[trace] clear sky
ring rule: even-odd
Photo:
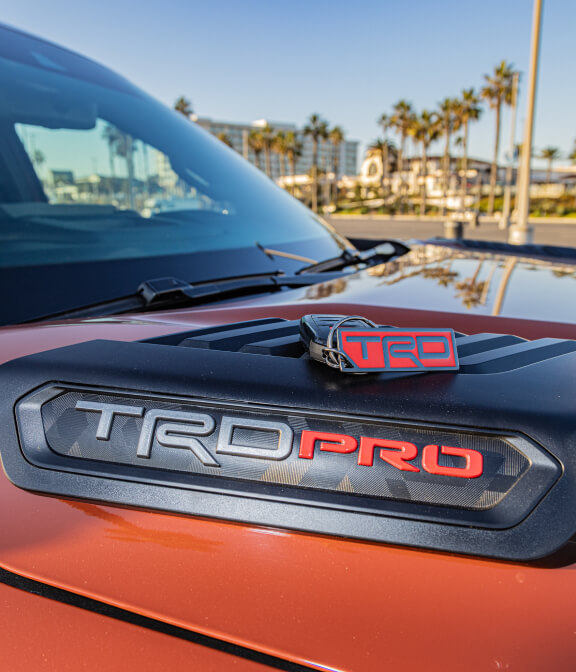
[[[196,114],[233,121],[250,121],[261,118],[303,124],[310,113],[317,112],[345,129],[347,136],[367,144],[379,135],[376,119],[402,97],[412,102],[417,109],[433,109],[443,97],[458,95],[464,87],[482,87],[484,76],[503,58],[523,72],[517,137],[519,141],[524,118],[533,0],[210,0],[16,0],[1,0],[1,21],[67,46],[117,70],[169,106],[182,94],[191,99]],[[545,0],[534,147],[557,146],[566,156],[576,139],[576,52],[574,48],[575,0]],[[482,120],[470,129],[470,154],[481,158],[491,158],[494,128],[493,112],[486,108]],[[508,147],[509,123],[507,114],[503,119],[502,148]]]

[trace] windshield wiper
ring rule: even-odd
[[[352,251],[347,249],[343,251],[341,255],[319,262],[306,266],[298,271],[297,274],[324,273],[330,271],[336,271],[354,265],[362,265],[373,266],[378,264],[385,263],[391,259],[405,254],[409,252],[410,248],[400,241],[392,240],[386,240],[384,241],[378,241],[375,247],[361,251],[356,250]]]
[[[112,315],[127,312],[139,312],[199,305],[204,303],[260,293],[280,291],[285,288],[296,288],[324,282],[336,277],[340,277],[340,273],[318,275],[313,273],[305,276],[277,273],[227,278],[193,285],[175,277],[165,277],[147,280],[141,283],[134,294],[39,317],[27,321],[70,319]]]

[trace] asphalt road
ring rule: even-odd
[[[428,220],[389,218],[365,216],[355,217],[337,216],[328,218],[331,224],[343,235],[350,237],[382,239],[386,238],[405,239],[443,236],[443,221]],[[542,223],[534,224],[534,243],[541,244],[576,247],[576,219],[563,223]],[[476,228],[471,228],[465,224],[464,233],[464,238],[507,242],[507,233],[499,229],[495,222],[483,222]]]

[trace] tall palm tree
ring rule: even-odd
[[[327,123],[317,112],[310,115],[307,123],[303,129],[303,135],[311,137],[312,141],[312,208],[316,213],[318,210],[318,151],[319,141],[324,139],[327,135]]]
[[[550,146],[542,149],[540,153],[539,158],[543,159],[547,161],[546,178],[546,184],[550,183],[550,178],[552,170],[553,162],[560,158],[561,154],[560,149],[556,147]]]
[[[384,113],[380,115],[377,121],[378,124],[382,130],[384,140],[388,139],[387,138],[387,133],[389,129],[390,129],[392,125],[392,121],[390,115]]]
[[[119,137],[119,132],[117,128],[111,124],[107,124],[103,130],[102,136],[108,145],[109,155],[109,162],[111,178],[115,178],[115,161],[114,161],[116,154],[115,148]]]
[[[32,153],[31,160],[36,169],[41,180],[40,172],[41,174],[41,168],[45,161],[45,156],[43,152],[39,149],[35,149]]]
[[[406,148],[406,140],[413,117],[413,112],[411,103],[407,102],[406,100],[402,99],[393,106],[393,114],[390,120],[390,124],[398,133],[400,137],[400,145],[398,153],[398,170],[400,174],[400,184],[401,206],[403,212],[404,210],[404,160]]]
[[[261,163],[260,159],[261,155],[264,150],[264,140],[262,135],[259,130],[254,129],[250,131],[248,138],[248,145],[254,154],[255,162],[256,167],[261,170]]]
[[[222,131],[223,132],[219,132],[216,136],[219,140],[231,148],[235,148],[234,147],[231,140],[229,135],[226,132]]]
[[[338,183],[339,175],[340,153],[340,148],[343,143],[345,138],[344,133],[341,127],[335,125],[328,133],[328,138],[332,146],[332,170],[334,177],[331,192],[331,200],[335,208],[338,204]]]
[[[278,131],[273,138],[271,147],[273,152],[279,155],[280,170],[281,176],[285,176],[287,174],[286,167],[286,157],[287,153],[286,144],[286,135],[284,131]]]
[[[189,119],[193,111],[191,101],[184,97],[185,96],[180,96],[176,101],[174,105],[174,109]]]
[[[377,152],[380,156],[382,167],[382,171],[380,175],[380,188],[383,199],[387,197],[387,192],[385,182],[388,178],[391,159],[393,159],[396,152],[396,146],[389,140],[379,138],[369,145],[369,149]]]
[[[513,83],[513,66],[507,63],[503,60],[499,65],[495,66],[494,71],[491,75],[484,75],[486,84],[482,89],[480,95],[489,102],[490,107],[495,110],[495,129],[494,152],[490,177],[490,190],[488,208],[488,215],[493,215],[494,207],[495,190],[497,178],[497,164],[499,151],[501,116],[501,110],[502,104],[512,105]]]
[[[385,185],[388,185],[389,169],[388,150],[391,145],[387,137],[387,133],[391,126],[391,117],[384,113],[378,118],[378,123],[381,127],[383,136],[382,141],[381,149],[378,150],[382,152],[383,174],[382,172],[381,183],[382,195],[386,197],[385,189]]]
[[[272,146],[274,138],[275,132],[273,128],[267,123],[260,130],[260,132],[262,139],[263,148],[265,164],[265,172],[268,177],[271,177],[271,158]]]
[[[296,165],[296,161],[302,154],[303,145],[294,131],[289,131],[285,133],[284,139],[286,151],[286,155],[290,168],[290,172],[292,179],[291,193],[294,194]]]
[[[131,135],[116,129],[117,134],[114,149],[116,155],[126,161],[127,178],[127,200],[130,209],[135,209],[134,180],[134,153],[136,150],[136,144]]]
[[[459,102],[457,113],[460,126],[463,127],[463,157],[462,168],[463,174],[461,191],[462,193],[462,206],[465,206],[467,194],[468,151],[468,141],[469,125],[470,121],[478,121],[482,113],[482,109],[480,105],[480,98],[475,92],[473,88],[462,90],[462,96]]]
[[[442,199],[441,214],[444,215],[446,211],[446,205],[448,186],[451,166],[450,147],[451,134],[459,128],[459,120],[458,115],[459,101],[454,98],[445,98],[439,105],[439,109],[438,113],[440,120],[442,133],[445,139],[442,168],[442,188],[443,194]]]
[[[409,132],[417,143],[421,144],[421,194],[420,215],[425,215],[426,211],[427,184],[427,175],[428,149],[431,143],[439,138],[441,131],[441,121],[438,114],[424,109],[419,116],[418,114],[413,120]]]

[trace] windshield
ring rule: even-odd
[[[49,280],[59,283],[59,310],[131,291],[145,278],[176,274],[188,281],[208,280],[223,276],[272,271],[274,267],[294,270],[296,262],[282,258],[274,265],[256,245],[273,248],[318,260],[339,254],[346,243],[314,215],[228,147],[183,116],[161,105],[115,74],[82,57],[17,32],[0,28],[0,136],[0,268],[3,278],[17,279],[18,269],[26,269],[28,285],[32,273],[39,272],[36,295]],[[90,264],[106,264],[107,273],[114,272],[115,283],[108,282],[100,271],[98,284],[90,276]],[[86,277],[86,296],[68,286],[73,271],[74,284]],[[33,317],[33,309],[24,311],[27,317]],[[199,258],[209,259],[210,263],[199,263]],[[20,315],[2,321],[16,321]]]

